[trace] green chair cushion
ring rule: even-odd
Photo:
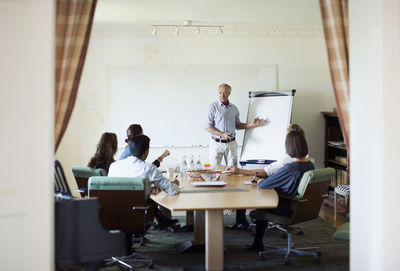
[[[345,240],[349,240],[350,236],[349,228],[350,224],[350,223],[347,222],[345,223],[337,229],[337,231],[333,234],[333,238],[336,239]]]
[[[106,170],[101,168],[95,169],[89,168],[91,167],[77,166],[73,166],[72,169],[72,171],[75,177],[88,178],[92,176],[107,176],[107,172]]]
[[[95,176],[89,178],[88,187],[88,188],[90,194],[90,190],[145,190],[145,180],[141,178],[118,177],[111,177]]]
[[[298,187],[298,198],[302,198],[303,196],[308,183],[317,183],[321,181],[325,181],[335,175],[335,170],[332,168],[325,168],[321,169],[317,169],[306,172],[304,174],[302,178]]]

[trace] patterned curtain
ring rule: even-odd
[[[65,132],[72,113],[76,98],[88,46],[97,0],[57,0],[56,9],[56,61],[55,100],[55,149],[56,151]]]
[[[320,6],[325,39],[326,43],[330,68],[331,75],[340,123],[346,144],[349,148],[349,111],[350,101],[349,78],[348,40],[348,0],[320,0]]]

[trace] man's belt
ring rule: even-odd
[[[224,143],[228,143],[234,141],[235,139],[236,138],[232,138],[227,140],[216,138],[212,138],[217,142]]]

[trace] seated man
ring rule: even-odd
[[[170,180],[164,177],[154,164],[145,162],[146,159],[149,153],[149,146],[150,138],[144,135],[139,135],[130,139],[128,143],[132,156],[130,156],[125,159],[114,162],[110,166],[108,176],[111,177],[136,177],[145,179],[147,188],[146,191],[150,191],[152,185],[163,190],[170,195],[179,193],[179,181],[170,182]],[[158,205],[147,196],[148,198],[148,203],[154,205],[155,209],[155,216],[158,222],[159,228],[162,229],[169,227],[175,230],[180,227],[175,224],[179,221],[176,219],[171,219],[163,215]],[[156,191],[159,189],[152,189],[152,191]]]

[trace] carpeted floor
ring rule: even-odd
[[[232,266],[239,266],[243,271],[280,270],[349,270],[349,242],[339,242],[332,239],[335,228],[319,217],[318,219],[300,224],[304,230],[304,235],[294,235],[294,241],[295,247],[300,247],[319,246],[322,253],[321,263],[313,263],[312,257],[307,257],[291,256],[292,265],[288,266],[282,265],[282,256],[276,255],[266,255],[266,261],[260,261],[257,252],[245,250],[245,245],[252,242],[253,238],[252,232],[237,231],[226,229],[224,233],[225,245],[227,251],[225,254],[225,265]],[[175,233],[168,231],[149,230],[145,237],[150,240],[144,247],[134,243],[135,252],[144,258],[154,259],[154,270],[182,270],[186,267],[204,266],[205,259],[204,253],[190,254],[181,254],[176,251],[175,244],[179,242],[193,240],[193,233]],[[265,244],[282,247],[286,246],[286,239],[282,239],[282,234],[276,230],[266,232],[264,240]],[[234,221],[234,216],[224,215],[224,221],[225,225],[232,225]],[[103,271],[119,270],[118,266],[100,269]],[[146,267],[142,266],[137,266],[136,270],[151,270]],[[180,221],[184,222],[184,217],[177,217]]]

